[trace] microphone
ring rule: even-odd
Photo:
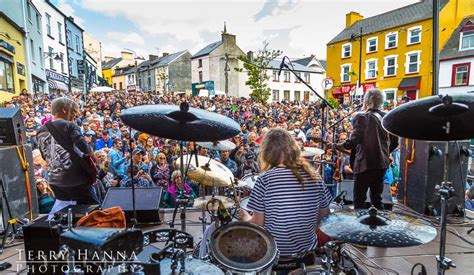
[[[284,69],[285,64],[285,60],[286,56],[284,57],[283,57],[282,61],[281,61],[278,73],[278,77],[280,77],[283,67]]]

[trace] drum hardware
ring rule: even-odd
[[[301,152],[301,156],[304,157],[309,157],[322,156],[325,152],[324,150],[319,148],[313,147],[302,147],[300,148]]]
[[[206,142],[197,142],[198,145],[205,148],[212,150],[219,151],[231,151],[236,148],[236,146],[233,142],[226,140],[220,140],[222,141]]]

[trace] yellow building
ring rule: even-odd
[[[133,65],[137,59],[133,58],[133,52],[123,51],[121,53],[121,57],[117,58],[106,56],[104,61],[102,64],[102,74],[103,78],[107,81],[108,85],[112,86],[113,84],[113,79],[112,79],[115,74],[115,69]]]
[[[423,1],[365,19],[357,12],[346,13],[346,28],[342,31],[327,44],[327,76],[333,78],[335,84],[328,96],[340,98],[347,98],[351,95],[360,95],[368,89],[375,87],[385,92],[386,100],[395,105],[405,96],[414,99],[432,95],[432,1]],[[440,0],[439,52],[442,49],[454,30],[465,17],[474,13],[474,0]],[[356,88],[360,77],[360,89]]]
[[[24,38],[24,31],[20,27],[4,14],[0,11],[0,104],[11,100],[13,96],[18,96],[22,90],[28,89],[27,73],[27,64],[25,55]]]

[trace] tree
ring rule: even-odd
[[[168,75],[164,72],[160,72],[158,75],[158,77],[162,83],[163,85],[163,94],[167,94],[168,90],[166,88],[166,80],[168,79]]]
[[[243,62],[243,68],[236,68],[235,70],[239,72],[247,72],[249,79],[244,83],[253,90],[250,95],[256,100],[262,103],[262,104],[266,104],[270,95],[270,89],[266,81],[270,78],[266,73],[269,63],[283,53],[279,50],[272,50],[267,48],[269,43],[265,41],[262,49],[256,52],[255,56],[251,57],[251,55],[247,56],[243,55],[237,58]]]

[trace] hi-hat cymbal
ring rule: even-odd
[[[382,122],[384,128],[389,132],[397,136],[419,140],[440,141],[461,140],[474,138],[474,124],[471,120],[474,116],[474,91],[460,94],[454,94],[447,96],[433,96],[406,103],[394,109],[385,115]],[[445,124],[449,121],[449,125]]]
[[[419,245],[427,243],[431,241],[436,237],[437,233],[435,228],[424,223],[419,219],[391,212],[373,215],[365,214],[372,210],[367,210],[363,211],[345,211],[333,213],[321,220],[320,230],[329,236],[337,240],[356,244],[379,247],[406,247]]]
[[[195,199],[194,198],[194,202],[193,207],[201,209],[206,209],[208,202],[210,202],[208,208],[210,210],[216,211],[217,210],[219,205],[220,200],[223,204],[225,208],[231,208],[235,206],[235,202],[233,199],[223,196],[213,196],[215,197],[210,196],[206,196],[204,197],[199,197]]]
[[[309,157],[320,156],[325,153],[325,151],[319,148],[313,147],[302,147],[301,150],[301,156],[304,157]]]
[[[234,177],[230,169],[229,169],[221,163],[213,159],[207,157],[201,156],[197,156],[199,165],[199,167],[196,163],[196,157],[189,155],[184,155],[183,157],[184,167],[186,168],[191,156],[191,160],[189,168],[187,172],[187,176],[192,180],[204,185],[210,186],[221,187],[225,187],[231,185],[231,178],[233,182]],[[175,161],[176,167],[180,168],[180,160],[179,158]]]
[[[183,103],[179,106],[165,105],[146,105],[134,107],[124,110],[121,115],[121,120],[129,126],[135,129],[148,134],[165,138],[182,141],[211,141],[228,139],[239,134],[241,130],[239,124],[233,120],[225,116],[216,113],[194,108],[189,108],[188,103]]]
[[[236,148],[236,146],[233,142],[226,140],[221,140],[223,141],[205,142],[197,142],[197,143],[199,146],[207,148],[211,150],[222,151],[230,151]]]

